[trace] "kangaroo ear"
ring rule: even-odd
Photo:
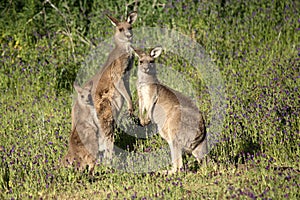
[[[74,89],[75,89],[77,93],[81,93],[82,92],[82,88],[79,86],[77,82],[74,82],[73,87],[74,85]]]
[[[116,26],[119,24],[119,21],[115,18],[108,15],[107,16],[113,25]]]
[[[130,46],[133,51],[138,58],[140,58],[142,54],[142,51],[138,49],[134,48],[132,45]]]
[[[86,89],[91,90],[93,86],[93,81],[91,81],[93,80],[89,81],[85,87]]]
[[[150,56],[154,58],[156,58],[160,56],[162,52],[162,47],[158,47],[160,46],[153,48],[150,53]]]
[[[127,22],[131,24],[132,24],[136,21],[137,17],[137,12],[136,11],[132,11],[134,12],[129,13],[127,18]]]

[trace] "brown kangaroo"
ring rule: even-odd
[[[136,20],[137,16],[137,12],[131,12],[128,16],[126,21],[121,22],[110,16],[108,16],[111,22],[116,28],[114,36],[114,42],[115,46],[108,58],[104,66],[97,74],[92,77],[91,81],[93,81],[94,85],[92,89],[92,96],[102,133],[105,141],[101,142],[105,144],[104,158],[111,159],[113,154],[114,132],[114,125],[115,127],[114,119],[117,118],[125,100],[127,104],[129,113],[132,114],[132,101],[129,89],[129,71],[132,67],[134,56],[130,47],[133,35],[132,32],[132,25]],[[72,127],[74,127],[76,115],[81,115],[78,111],[78,104],[76,101],[72,109]]]
[[[160,83],[156,74],[156,67],[154,62],[155,58],[159,57],[162,51],[162,47],[156,47],[151,50],[149,54],[139,50],[134,50],[139,59],[137,88],[139,101],[139,117],[142,125],[146,125],[151,121],[158,125],[159,133],[168,143],[171,151],[172,162],[173,168],[167,173],[174,173],[183,166],[182,157],[183,152],[192,153],[199,162],[207,153],[206,127],[205,126],[204,120],[197,107],[189,98],[178,92]]]
[[[69,140],[69,148],[67,153],[62,161],[64,166],[71,164],[75,162],[76,168],[82,171],[88,164],[90,174],[94,173],[93,172],[94,168],[98,154],[99,148],[98,140],[101,139],[99,123],[94,106],[91,93],[93,83],[91,80],[83,89],[79,87],[75,82],[74,87],[77,92],[78,96],[77,101],[78,111],[81,115],[77,115],[75,119],[75,124],[74,128],[71,133]]]

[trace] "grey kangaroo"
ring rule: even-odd
[[[162,47],[156,47],[151,50],[149,54],[139,50],[134,50],[139,59],[138,70],[138,77],[137,86],[139,102],[139,117],[141,125],[147,125],[151,121],[158,125],[159,133],[168,143],[171,151],[172,163],[172,169],[168,173],[173,174],[183,166],[182,157],[183,152],[192,153],[199,162],[207,153],[206,127],[205,126],[204,120],[199,110],[193,102],[189,98],[178,92],[160,83],[156,74],[156,67],[154,62],[155,58],[159,57],[162,51]]]
[[[64,166],[71,164],[75,162],[76,168],[82,170],[88,165],[90,174],[94,173],[93,172],[94,168],[98,154],[99,148],[99,144],[98,140],[101,141],[103,140],[101,135],[99,123],[94,105],[92,98],[91,91],[93,86],[93,82],[91,80],[83,89],[74,82],[74,87],[78,95],[78,111],[80,114],[75,119],[75,124],[74,128],[71,133],[69,140],[69,147],[68,151],[66,155],[62,161]],[[101,148],[105,145],[101,143]]]
[[[95,75],[92,78],[94,85],[92,89],[92,96],[99,121],[100,126],[104,136],[105,144],[104,158],[111,159],[113,154],[114,132],[115,122],[113,120],[117,118],[125,100],[127,104],[129,113],[132,114],[132,100],[129,89],[129,71],[132,67],[134,56],[130,47],[133,35],[132,30],[132,25],[137,19],[137,12],[131,12],[128,16],[126,21],[121,22],[110,16],[108,16],[112,24],[116,27],[114,37],[114,42],[115,46],[108,58],[102,69]],[[72,126],[74,127],[76,115],[81,115],[78,111],[78,104],[76,101],[72,109]]]

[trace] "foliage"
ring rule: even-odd
[[[210,153],[212,161],[201,167],[194,163],[194,158],[187,156],[185,163],[188,171],[170,176],[164,176],[157,173],[135,174],[121,172],[98,165],[94,179],[71,169],[60,168],[59,161],[66,152],[71,124],[72,84],[88,53],[113,33],[110,22],[106,19],[105,14],[110,14],[118,18],[124,17],[126,13],[134,8],[136,1],[109,1],[86,0],[66,1],[7,0],[0,2],[0,43],[1,47],[0,64],[0,127],[0,195],[1,199],[55,198],[62,199],[97,199],[102,198],[113,199],[126,198],[163,199],[230,198],[295,199],[299,198],[300,112],[299,101],[300,95],[299,40],[299,1],[288,0],[234,1],[227,0],[199,1],[166,0],[138,1],[139,17],[135,27],[150,26],[167,27],[184,33],[201,44],[220,70],[225,82],[227,108],[223,131],[219,142]],[[189,65],[185,68],[180,65],[182,58],[174,58],[168,60],[175,70],[184,73],[194,86],[199,86],[199,94],[204,94],[200,100],[208,124],[210,120],[210,100],[200,74]],[[130,151],[145,152],[167,145],[159,136],[144,140],[130,140]],[[117,143],[125,143],[121,135],[116,135]]]

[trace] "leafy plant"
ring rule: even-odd
[[[202,198],[225,199],[262,198],[298,199],[299,195],[300,146],[299,127],[300,122],[299,91],[300,80],[299,55],[299,1],[288,0],[234,1],[215,0],[211,1],[172,1],[162,0],[140,1],[104,1],[90,0],[62,1],[52,0],[40,1],[22,0],[0,2],[0,125],[0,199],[56,198],[61,199],[118,199],[122,198],[155,199],[197,199]],[[201,45],[219,69],[224,80],[226,91],[226,115],[224,121],[224,128],[218,137],[219,141],[210,152],[211,161],[200,165],[190,156],[185,157],[185,171],[171,176],[165,176],[159,173],[127,173],[98,164],[94,177],[60,166],[60,159],[66,153],[71,126],[72,84],[82,67],[87,65],[86,59],[91,53],[98,50],[97,45],[111,37],[114,30],[104,14],[109,14],[121,18],[134,8],[138,8],[139,16],[135,27],[150,26],[163,27],[176,30],[190,37]],[[188,86],[184,81],[197,90],[195,96],[200,96],[198,105],[204,113],[208,125],[213,120],[211,114],[214,110],[206,85],[201,73],[197,72],[192,65],[186,64],[186,60],[171,54],[165,54],[160,60],[185,77],[183,81],[174,83],[162,70],[162,75],[170,79],[164,83],[182,91]],[[150,153],[168,146],[158,135],[145,139],[139,139],[132,136],[128,137],[121,131],[116,131],[116,143],[126,149],[128,153]],[[135,69],[132,70],[132,84],[136,78]],[[133,83],[133,98],[137,99]]]

